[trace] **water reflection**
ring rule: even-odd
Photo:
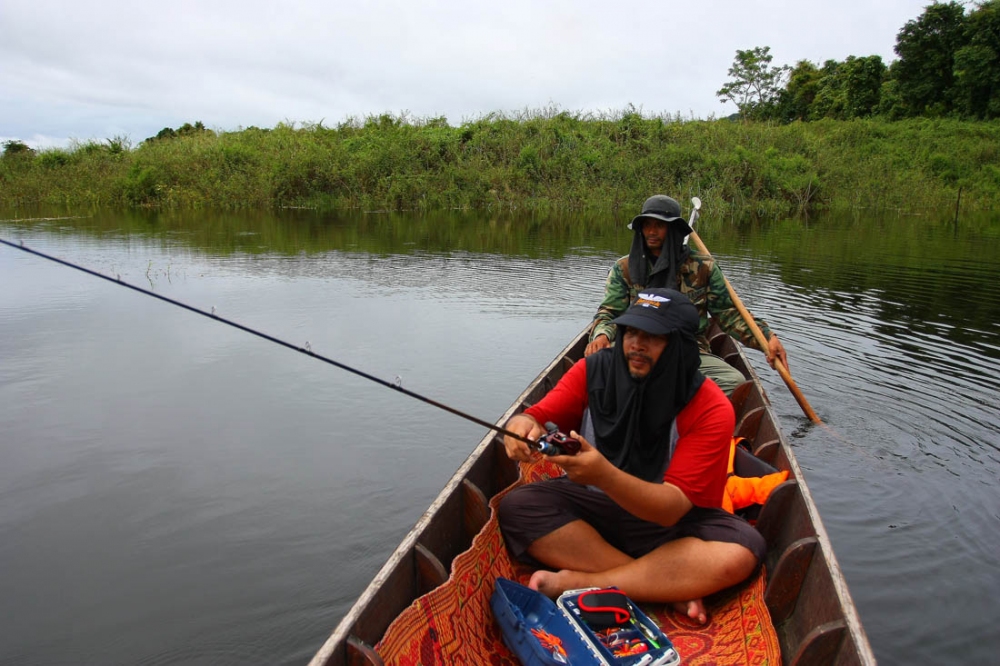
[[[301,663],[309,657],[481,435],[482,430],[313,361],[92,278],[0,247],[0,560],[1,610],[13,639],[0,641],[1,663]],[[740,227],[706,218],[700,233],[751,310],[765,317],[785,340],[794,377],[829,428],[813,427],[759,354],[752,355],[798,454],[877,654],[882,662],[925,661],[928,650],[987,663],[1000,646],[990,640],[1000,536],[997,500],[1000,373],[1000,221],[993,219],[868,220],[849,218]],[[0,238],[14,239],[220,314],[351,363],[483,418],[492,419],[595,311],[607,268],[630,244],[626,218],[575,215],[531,218],[487,214],[317,216],[302,210],[277,214],[103,213],[77,220],[1,221]]]
[[[27,229],[43,229],[48,233],[73,235],[83,231],[92,236],[105,239],[133,240],[148,239],[166,247],[183,247],[221,256],[236,254],[309,255],[336,250],[358,252],[375,256],[462,252],[528,256],[562,256],[572,249],[593,246],[594,239],[615,242],[615,247],[627,244],[625,222],[617,224],[615,216],[587,213],[536,218],[491,212],[448,212],[411,215],[396,213],[377,214],[353,212],[319,214],[301,209],[274,212],[249,212],[233,213],[174,211],[97,212],[74,219],[39,219],[58,216],[58,212],[40,211],[22,215],[20,223],[12,213],[4,214],[6,224]]]

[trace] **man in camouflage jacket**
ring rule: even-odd
[[[698,309],[700,319],[698,341],[701,352],[701,372],[713,380],[728,394],[745,379],[739,372],[711,353],[707,333],[710,314],[725,332],[749,347],[763,351],[772,365],[776,355],[787,366],[787,358],[782,344],[763,319],[754,319],[769,344],[767,350],[762,350],[729,295],[723,274],[711,256],[695,252],[682,241],[693,231],[680,214],[680,205],[673,199],[663,195],[655,195],[646,201],[641,212],[628,226],[635,232],[630,254],[618,260],[609,271],[604,298],[595,317],[586,354],[608,347],[615,341],[616,327],[609,322],[626,311],[643,288],[654,287],[675,288],[689,298]]]

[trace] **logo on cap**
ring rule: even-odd
[[[671,298],[649,293],[639,293],[634,305],[645,307],[659,308],[661,304],[670,302]]]

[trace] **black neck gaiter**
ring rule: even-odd
[[[587,385],[589,406],[598,450],[618,468],[647,481],[659,481],[666,468],[671,426],[676,416],[693,397],[705,379],[699,371],[699,354],[696,340],[676,330],[668,334],[668,344],[649,374],[639,381],[631,377],[623,350],[624,330],[619,330],[615,346],[587,357]]]
[[[686,235],[686,228],[680,224],[668,224],[667,233],[659,256],[653,262],[641,230],[641,224],[635,230],[628,260],[629,272],[632,284],[647,288],[664,287],[674,289],[678,288],[678,267],[689,257],[690,249],[683,242]],[[653,264],[650,270],[649,263]]]

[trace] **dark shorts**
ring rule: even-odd
[[[583,520],[595,528],[608,543],[633,558],[639,558],[665,543],[685,537],[694,537],[704,541],[736,543],[750,550],[760,563],[766,554],[766,543],[761,534],[744,519],[720,509],[693,507],[675,526],[667,527],[640,519],[624,510],[599,490],[574,483],[567,476],[525,485],[511,491],[500,503],[498,518],[507,546],[517,559],[536,564],[526,551],[532,542],[575,520]]]

